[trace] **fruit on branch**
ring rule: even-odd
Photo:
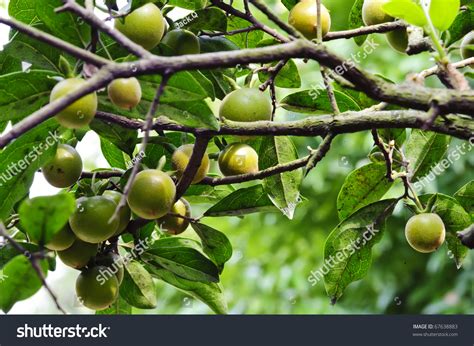
[[[108,89],[108,95],[113,104],[121,108],[130,110],[137,106],[140,103],[142,95],[142,90],[139,82],[136,78],[132,77],[130,78],[122,78],[116,79],[109,84]]]
[[[288,20],[289,24],[303,34],[306,38],[311,40],[317,38],[317,12],[316,1],[312,0],[302,0],[294,6],[290,11]],[[331,19],[330,14],[326,7],[321,3],[321,24],[322,34],[323,38],[330,30],[331,24]]]
[[[382,8],[383,5],[389,1],[387,0],[364,0],[362,10],[362,14],[363,22],[367,25],[374,25],[389,22],[394,20],[394,18],[386,13]]]
[[[472,31],[466,35],[462,41],[461,46],[461,54],[463,59],[468,59],[474,57],[474,31]],[[474,68],[474,64],[469,65],[473,68]]]
[[[219,154],[218,161],[219,166],[220,170],[224,176],[230,176],[250,173],[254,173],[258,172],[258,154],[253,148],[246,144],[240,143],[236,143],[228,146]]]
[[[192,154],[194,149],[194,144],[187,144],[181,146],[175,150],[172,156],[172,165],[176,172],[178,178],[181,178],[189,163]],[[208,172],[210,167],[210,163],[209,156],[205,153],[202,159],[199,167],[192,181],[193,184],[197,183],[203,180],[206,176]]]
[[[396,50],[402,53],[405,53],[408,47],[409,40],[408,38],[408,34],[405,28],[402,30],[398,30],[392,31],[387,33],[387,40],[391,47]]]
[[[168,213],[173,205],[176,193],[176,188],[174,183],[168,174],[156,169],[149,169],[139,172],[136,176],[132,184],[127,200],[132,211],[140,217],[149,220],[157,219]]]
[[[408,242],[412,248],[421,253],[429,253],[438,249],[444,242],[446,234],[445,227],[442,219],[437,214],[431,213],[423,213],[411,217],[408,221],[405,228],[405,235]]]
[[[187,30],[181,29],[176,29],[168,32],[164,37],[161,43],[169,47],[174,55],[199,54],[200,52],[200,43],[198,37],[193,33]]]
[[[43,175],[48,182],[50,184],[55,187],[62,188],[71,186],[77,182],[82,173],[83,165],[81,157],[73,147],[65,144],[58,144],[54,158],[46,163],[42,168]]]
[[[121,256],[113,252],[108,252],[108,253],[97,256],[95,263],[100,266],[103,266],[109,268],[109,273],[116,276],[118,281],[119,285],[122,283],[124,275],[124,265],[123,260]]]
[[[96,113],[98,105],[97,93],[93,92],[77,100],[55,115],[57,120],[63,127],[74,129],[78,129],[88,125],[92,120]],[[85,85],[86,81],[80,78],[69,78],[58,83],[52,90],[50,97],[50,102],[52,102],[67,96]]]
[[[191,217],[191,207],[189,203],[185,199],[181,198],[173,206],[168,214],[161,218],[157,220],[157,224],[164,230],[171,234],[175,235],[180,234],[186,230],[190,222],[186,218],[175,216],[170,214],[178,214],[188,218]]]
[[[118,215],[119,217],[119,225],[116,232],[115,231],[115,235],[118,235],[122,233],[126,228],[130,220],[131,216],[131,211],[128,205],[127,204],[121,208]],[[108,190],[103,193],[103,196],[112,200],[118,206],[119,203],[122,197],[121,193],[117,191]]]
[[[69,220],[70,225],[72,230],[79,239],[89,243],[99,243],[108,239],[116,233],[119,225],[119,219],[118,217],[111,219],[116,209],[116,203],[109,198],[102,196],[95,196],[91,197],[82,197],[76,200],[76,210]]]
[[[115,19],[115,28],[131,40],[148,50],[155,48],[160,42],[163,36],[165,29],[165,20],[159,8],[155,5],[151,3],[147,3],[130,13],[124,18],[119,18]]]
[[[72,246],[67,249],[62,251],[58,251],[57,253],[62,262],[66,265],[76,269],[80,269],[86,266],[92,258],[96,256],[98,249],[98,244],[93,244],[81,241],[80,239],[76,239],[72,245]]]
[[[240,122],[267,121],[271,120],[272,114],[272,104],[268,97],[266,97],[264,93],[255,88],[242,88],[231,92],[222,101],[219,111],[219,115],[222,121],[226,119],[228,120]]]
[[[94,310],[103,310],[110,306],[117,299],[119,291],[119,284],[116,275],[108,276],[108,268],[103,266],[96,266],[83,271],[78,277],[76,283],[76,293],[79,300],[84,306]]]
[[[62,251],[67,249],[71,247],[77,238],[72,231],[68,223],[66,223],[64,227],[57,233],[53,237],[45,246],[47,248],[51,250],[58,251]]]

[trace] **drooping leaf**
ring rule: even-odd
[[[203,224],[199,223],[193,223],[192,227],[199,236],[201,240],[202,244],[203,250],[220,268],[232,257],[232,246],[229,240],[226,235],[219,231],[213,228]]]
[[[301,87],[301,79],[296,65],[293,60],[289,60],[285,65],[280,71],[275,79],[275,86],[282,88],[297,88]],[[270,73],[261,71],[258,75],[260,81],[264,82],[271,77]],[[277,64],[275,63],[268,66],[274,66]]]
[[[441,31],[447,30],[451,26],[455,19],[459,11],[460,5],[460,0],[431,0],[430,5],[429,13],[434,26]]]
[[[339,193],[337,200],[337,207],[339,219],[343,220],[350,215],[359,209],[367,205],[375,202],[381,199],[393,184],[386,176],[386,165],[379,163],[372,163],[355,170],[347,176],[345,181]]]
[[[422,8],[420,4],[412,0],[388,0],[382,7],[384,11],[393,17],[405,20],[408,23],[416,26],[423,27],[428,24]]]
[[[6,147],[0,154],[0,172],[4,172],[0,176],[0,219],[5,219],[10,213],[14,205],[29,192],[35,172],[55,155],[56,147],[59,138],[55,131],[59,124],[53,119],[42,124],[27,132]]]
[[[454,196],[458,202],[462,205],[464,209],[474,217],[474,181],[471,181],[456,192]]]
[[[427,175],[431,170],[444,156],[448,148],[451,141],[451,138],[445,135],[413,129],[411,135],[405,145],[405,154],[410,163],[409,167],[410,171],[411,179],[413,181],[420,179]]]
[[[353,5],[350,12],[349,17],[349,28],[352,29],[356,29],[361,27],[365,25],[362,18],[362,8],[364,1],[365,0],[356,0]],[[358,46],[360,46],[366,41],[367,37],[367,35],[362,35],[364,36],[358,36],[354,37],[354,40]]]
[[[210,282],[219,282],[218,269],[215,264],[199,252],[191,242],[178,238],[164,238],[158,240],[143,254],[143,258],[157,263],[175,274],[191,281]]]
[[[372,247],[379,242],[383,234],[385,220],[391,213],[397,200],[392,199],[375,202],[359,210],[343,221],[331,232],[326,241],[324,252],[324,262],[323,266],[313,279],[316,280],[320,279],[324,276],[325,290],[334,304],[343,294],[347,286],[353,282],[362,279],[367,273],[370,267],[372,259]]]
[[[120,287],[120,295],[126,302],[132,306],[143,309],[151,309],[156,307],[157,301],[155,287],[152,277],[144,267],[138,261],[131,261],[125,265],[124,276],[123,281]]]
[[[10,311],[14,304],[30,297],[36,293],[41,287],[41,281],[38,276],[27,257],[22,255],[18,255],[11,260],[0,270],[2,279],[0,282],[0,309],[6,313]],[[48,263],[44,260],[39,261],[40,267],[43,271],[44,275],[47,273]]]
[[[303,176],[302,169],[296,170],[275,175],[264,179],[263,182],[263,187],[273,204],[286,216],[290,219],[292,219],[297,205],[301,200],[299,189]],[[262,142],[259,152],[259,169],[263,170],[277,165],[295,161],[298,157],[295,146],[289,137],[265,137]]]
[[[150,264],[146,266],[151,275],[167,283],[200,300],[211,308],[217,314],[227,314],[227,306],[222,289],[218,283],[206,283],[187,280],[157,265]]]

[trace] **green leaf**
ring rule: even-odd
[[[195,184],[190,186],[184,195],[186,200],[192,204],[200,204],[209,203],[214,204],[221,200],[233,192],[233,188],[228,185],[221,185],[213,187],[212,186]]]
[[[353,5],[350,12],[349,17],[349,28],[352,29],[356,29],[365,26],[362,16],[362,8],[364,1],[365,0],[356,0]],[[354,37],[354,40],[358,46],[361,46],[366,40],[368,36],[366,35],[362,35],[364,36],[360,36]]]
[[[296,65],[293,60],[289,60],[285,65],[280,71],[275,79],[275,86],[282,88],[301,88],[301,79]],[[264,82],[271,77],[270,73],[266,72],[258,72],[259,81]],[[278,63],[273,63],[266,66],[274,66]]]
[[[64,226],[68,221],[70,215],[72,215],[76,208],[76,204],[75,199],[72,194],[65,193],[61,193],[56,195],[40,197],[25,200],[21,205],[19,209],[19,215],[21,224],[27,232],[30,238],[35,242],[43,245],[48,243]]]
[[[133,156],[133,153],[138,142],[138,134],[136,130],[128,129],[123,127],[116,124],[109,123],[99,119],[95,119],[90,123],[90,128],[99,135],[101,139],[105,139],[123,151],[131,157]]]
[[[263,31],[259,30],[255,30],[253,31],[247,32],[229,36],[227,38],[241,48],[255,48],[260,41],[262,40],[263,36]],[[232,31],[249,27],[251,24],[247,21],[241,18],[234,16],[228,17],[227,31]]]
[[[1,271],[3,280],[0,280],[0,309],[6,313],[18,302],[26,299],[32,296],[41,288],[42,284],[37,274],[28,259],[22,255],[18,255],[8,262]],[[45,276],[47,273],[48,263],[44,260],[39,261],[40,266]]]
[[[100,139],[101,143],[101,149],[102,153],[107,161],[111,167],[118,168],[126,170],[128,168],[126,163],[130,163],[130,156],[126,154],[114,144],[102,136]]]
[[[151,309],[156,307],[157,303],[155,287],[153,279],[146,269],[137,261],[132,261],[126,264],[124,274],[124,278],[120,288],[120,296],[132,306],[143,309]]]
[[[215,283],[205,283],[187,280],[174,274],[171,272],[156,265],[151,264],[147,266],[148,271],[155,277],[177,288],[208,305],[216,314],[227,314],[227,305],[221,287]]]
[[[209,282],[218,282],[219,278],[218,269],[215,264],[204,256],[193,246],[191,241],[187,241],[183,239],[172,237],[174,238],[166,238],[157,240],[143,255],[144,259],[153,261],[172,272],[184,278],[192,281]]]
[[[283,108],[287,110],[299,113],[314,114],[321,114],[332,113],[333,111],[329,97],[325,89],[309,89],[286,96],[280,103]],[[352,110],[359,111],[360,107],[354,99],[340,91],[334,90],[335,97],[338,105],[341,112],[344,112]]]
[[[438,214],[442,219],[446,229],[446,240],[450,256],[455,262],[458,269],[462,267],[462,262],[468,253],[469,249],[461,243],[460,239],[457,236],[457,232],[461,231],[470,226],[472,222],[471,217],[467,211],[461,206],[455,198],[441,194],[437,194],[437,197],[432,209],[431,212]],[[428,201],[434,195],[424,195],[419,197],[422,203],[427,203]]]
[[[337,198],[337,207],[339,219],[343,220],[356,211],[365,206],[380,200],[391,187],[394,184],[388,180],[386,176],[386,168],[385,164],[376,163],[372,163],[355,170],[347,176]]]
[[[204,253],[208,255],[220,268],[232,257],[232,246],[229,240],[226,235],[219,231],[213,228],[203,224],[199,223],[192,223],[192,227],[199,236],[201,240]]]
[[[444,31],[448,29],[453,23],[459,11],[460,5],[460,0],[431,0],[429,13],[434,26],[440,31]]]
[[[416,178],[419,180],[428,174],[431,170],[444,156],[448,148],[451,141],[451,138],[445,135],[419,130],[412,130],[411,135],[405,145],[405,154],[410,163],[409,167],[412,181]]]
[[[56,76],[54,73],[46,71],[30,71],[28,72],[17,72],[0,76],[0,103],[1,121],[10,121],[16,123],[45,105],[49,103],[49,94],[57,82],[52,77]]]
[[[220,216],[239,216],[252,213],[272,211],[276,210],[275,206],[270,199],[262,184],[236,190],[228,195],[205,212],[203,216],[209,216],[213,217]]]
[[[227,28],[227,15],[220,9],[212,7],[200,10],[193,13],[189,19],[188,23],[184,24],[183,28],[192,31],[196,33],[203,30],[225,32]],[[178,19],[177,24],[181,26],[180,22],[183,22]]]
[[[459,13],[451,26],[448,31],[449,33],[447,40],[446,45],[449,46],[461,39],[472,30],[474,30],[474,3],[466,6],[465,10],[464,10]]]
[[[208,0],[171,0],[166,4],[179,7],[190,10],[197,10],[205,8]]]
[[[9,243],[6,244],[0,247],[0,270],[11,260],[18,255],[22,255],[25,254],[21,252]],[[27,251],[26,255],[35,253],[41,250],[38,245],[17,240],[17,243],[26,251]],[[54,256],[48,256],[47,260],[49,267],[49,271],[54,271],[56,267],[56,260]]]
[[[301,169],[283,173],[263,179],[263,187],[273,204],[286,216],[290,219],[292,219],[297,205],[301,200],[299,189],[303,178],[303,173]],[[263,170],[281,164],[289,163],[298,159],[297,151],[292,141],[289,137],[265,137],[262,141],[259,153],[259,169]]]
[[[20,200],[28,194],[35,172],[49,160],[53,157],[56,151],[56,146],[59,139],[55,132],[58,126],[56,120],[51,119],[27,132],[6,147],[0,154],[0,188],[0,220],[4,220],[10,213],[14,205]]]
[[[123,298],[119,296],[113,304],[109,307],[107,309],[101,310],[96,311],[96,315],[131,315],[132,313],[132,306],[126,302]],[[121,287],[120,290],[122,289]]]
[[[474,180],[464,186],[456,192],[454,196],[458,202],[462,205],[464,209],[474,217]]]
[[[367,273],[370,267],[372,259],[372,255],[371,250],[374,245],[379,242],[383,234],[384,228],[384,221],[392,211],[396,203],[396,199],[390,199],[377,202],[364,207],[343,221],[331,232],[326,241],[324,252],[324,266],[317,273],[312,275],[314,280],[322,277],[325,270],[327,273],[324,277],[325,288],[333,304],[342,296],[344,291],[349,284],[355,281],[362,279]]]
[[[387,13],[393,17],[402,19],[411,24],[416,26],[423,27],[428,24],[422,8],[419,4],[412,0],[390,0],[381,7]]]
[[[289,10],[290,10],[300,1],[298,0],[283,0],[281,1],[284,6]]]

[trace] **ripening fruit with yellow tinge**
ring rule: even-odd
[[[142,90],[139,82],[136,78],[132,77],[133,78],[120,78],[115,80],[109,84],[108,89],[108,95],[113,104],[121,108],[130,110],[137,106],[140,102],[142,97]]]
[[[84,96],[57,113],[55,117],[60,124],[61,125],[67,128],[74,129],[78,129],[88,125],[95,116],[98,105],[98,101],[96,93],[94,92]],[[61,99],[84,86],[86,81],[80,78],[70,78],[60,81],[52,90],[50,96],[50,102],[51,102]]]
[[[218,161],[220,170],[224,176],[229,176],[245,174],[258,172],[258,154],[253,148],[246,144],[240,143],[236,143],[228,146],[222,151],[219,155]]]
[[[181,215],[187,217],[191,217],[191,207],[189,203],[185,199],[181,198],[173,206],[168,214],[161,218],[157,220],[157,224],[164,230],[171,234],[176,235],[180,234],[186,230],[190,223],[187,219],[182,217],[171,215],[172,214],[176,214]]]
[[[435,251],[442,245],[445,240],[446,233],[443,221],[437,214],[431,213],[423,213],[411,217],[408,221],[405,228],[405,235],[408,242],[412,248],[421,253],[429,253]]]
[[[405,53],[408,47],[409,41],[408,34],[405,28],[401,30],[395,30],[387,33],[387,40],[391,47],[401,53]]]
[[[362,10],[362,14],[363,22],[367,25],[373,25],[380,24],[393,21],[395,19],[384,11],[382,7],[389,0],[364,0]]]
[[[315,0],[302,0],[291,9],[288,20],[289,24],[304,35],[308,39],[312,40],[317,38],[317,8]],[[331,24],[331,19],[330,14],[326,7],[321,3],[321,24],[322,34],[323,38],[330,30]]]
[[[192,154],[194,149],[194,144],[187,144],[181,146],[175,150],[172,156],[172,165],[175,170],[178,177],[181,178],[189,163]],[[205,153],[202,159],[199,167],[192,181],[193,184],[197,183],[203,180],[206,176],[209,170],[210,166],[210,162],[208,154]]]
[[[129,206],[132,211],[140,217],[144,219],[151,220],[159,218],[167,214],[173,205],[176,192],[175,184],[168,174],[156,169],[148,169],[138,173],[133,181],[127,200]]]

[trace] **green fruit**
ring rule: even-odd
[[[302,0],[291,9],[288,20],[289,24],[303,34],[306,38],[311,40],[317,38],[317,12],[316,1],[312,0]],[[321,14],[322,34],[323,38],[330,30],[331,24],[331,19],[330,14],[326,7],[321,3]]]
[[[113,104],[121,108],[130,110],[135,107],[140,103],[142,95],[142,90],[139,82],[136,78],[132,77],[133,78],[122,78],[116,79],[109,84],[108,89],[108,95]]]
[[[461,54],[463,59],[468,59],[474,57],[474,31],[471,31],[470,33],[466,35],[462,41],[461,46]],[[469,65],[473,68],[474,68],[474,64]]]
[[[404,28],[404,30],[397,30],[387,33],[387,40],[392,48],[402,53],[405,53],[408,47],[408,45],[409,41],[407,32]]]
[[[92,120],[96,113],[98,105],[98,101],[96,93],[94,92],[79,99],[55,115],[57,120],[63,127],[74,129],[78,129],[88,125]],[[58,83],[52,90],[50,96],[50,102],[52,102],[62,98],[68,95],[86,84],[85,80],[78,78],[69,78],[71,79],[66,79]]]
[[[180,29],[176,29],[168,32],[164,37],[161,43],[162,43],[169,47],[172,51],[174,55],[200,54],[200,43],[198,37],[191,32],[187,30]]]
[[[115,234],[116,235],[118,235],[122,233],[126,228],[130,220],[131,216],[131,211],[128,205],[124,205],[120,210],[119,215],[119,225]],[[122,193],[115,191],[108,190],[103,193],[103,196],[112,200],[113,200],[116,205],[118,205],[122,197]]]
[[[123,260],[121,256],[117,254],[112,252],[108,252],[107,254],[102,254],[96,258],[96,264],[102,266],[109,268],[109,276],[114,275],[116,276],[118,281],[119,285],[122,283],[124,275],[124,267]]]
[[[185,231],[189,225],[189,221],[187,219],[171,215],[169,214],[177,214],[189,217],[191,216],[191,208],[189,203],[184,199],[179,199],[173,206],[170,211],[170,213],[159,219],[157,222],[161,229],[166,230],[168,233],[176,235],[181,233]]]
[[[45,178],[51,185],[59,188],[63,188],[71,186],[77,182],[82,173],[83,165],[81,157],[73,147],[65,144],[59,144],[54,158],[45,164],[42,168],[42,172]]]
[[[168,174],[156,169],[148,169],[138,173],[130,189],[130,192],[128,198],[128,204],[133,212],[142,218],[149,220],[156,219],[163,216],[169,212],[174,202],[176,192],[176,188],[173,181]]]
[[[412,248],[421,253],[429,253],[438,249],[444,242],[446,233],[444,224],[441,218],[437,214],[429,213],[425,213],[423,214],[415,215],[407,222],[405,230],[405,235],[408,242]]]
[[[84,242],[78,239],[67,249],[62,251],[58,251],[57,253],[62,262],[66,265],[76,269],[80,269],[86,266],[92,258],[96,256],[98,249],[98,245]]]
[[[175,150],[172,156],[172,165],[176,172],[179,179],[183,174],[188,164],[192,154],[194,147],[193,143],[181,146]],[[209,156],[206,154],[204,154],[200,166],[197,171],[192,182],[194,184],[199,182],[203,180],[206,176],[209,170],[210,166]]]
[[[394,18],[387,14],[382,8],[383,5],[389,1],[387,0],[364,0],[362,10],[362,14],[363,20],[366,25],[373,25],[380,24],[388,22],[393,21]]]
[[[230,176],[250,173],[254,173],[258,172],[258,154],[253,148],[248,145],[240,143],[235,143],[237,144],[232,144],[226,147],[219,155],[218,161],[220,170],[224,176]]]
[[[64,227],[57,233],[53,237],[45,246],[47,248],[51,250],[58,251],[62,251],[67,249],[71,247],[77,238],[72,231],[68,223],[66,223]]]
[[[79,300],[85,306],[94,310],[103,310],[110,306],[117,299],[119,291],[119,284],[116,276],[106,277],[104,275],[107,271],[107,267],[101,266],[97,266],[88,269],[82,272],[77,279],[76,284],[76,293]]]
[[[155,48],[160,42],[163,36],[165,29],[165,20],[159,8],[155,5],[151,3],[148,3],[128,14],[125,18],[119,18],[115,20],[115,28],[131,40],[148,50]]]
[[[89,243],[99,243],[108,239],[114,235],[118,228],[119,224],[119,218],[110,219],[116,210],[116,203],[110,199],[102,196],[95,196],[93,197],[82,197],[76,200],[77,206],[75,213],[70,217],[69,222],[72,230],[79,239]]]
[[[267,121],[271,120],[272,114],[272,105],[270,100],[261,92],[257,89],[253,88],[244,88],[233,91],[224,98],[220,107],[219,114],[221,120],[227,119],[228,120],[240,122]]]

